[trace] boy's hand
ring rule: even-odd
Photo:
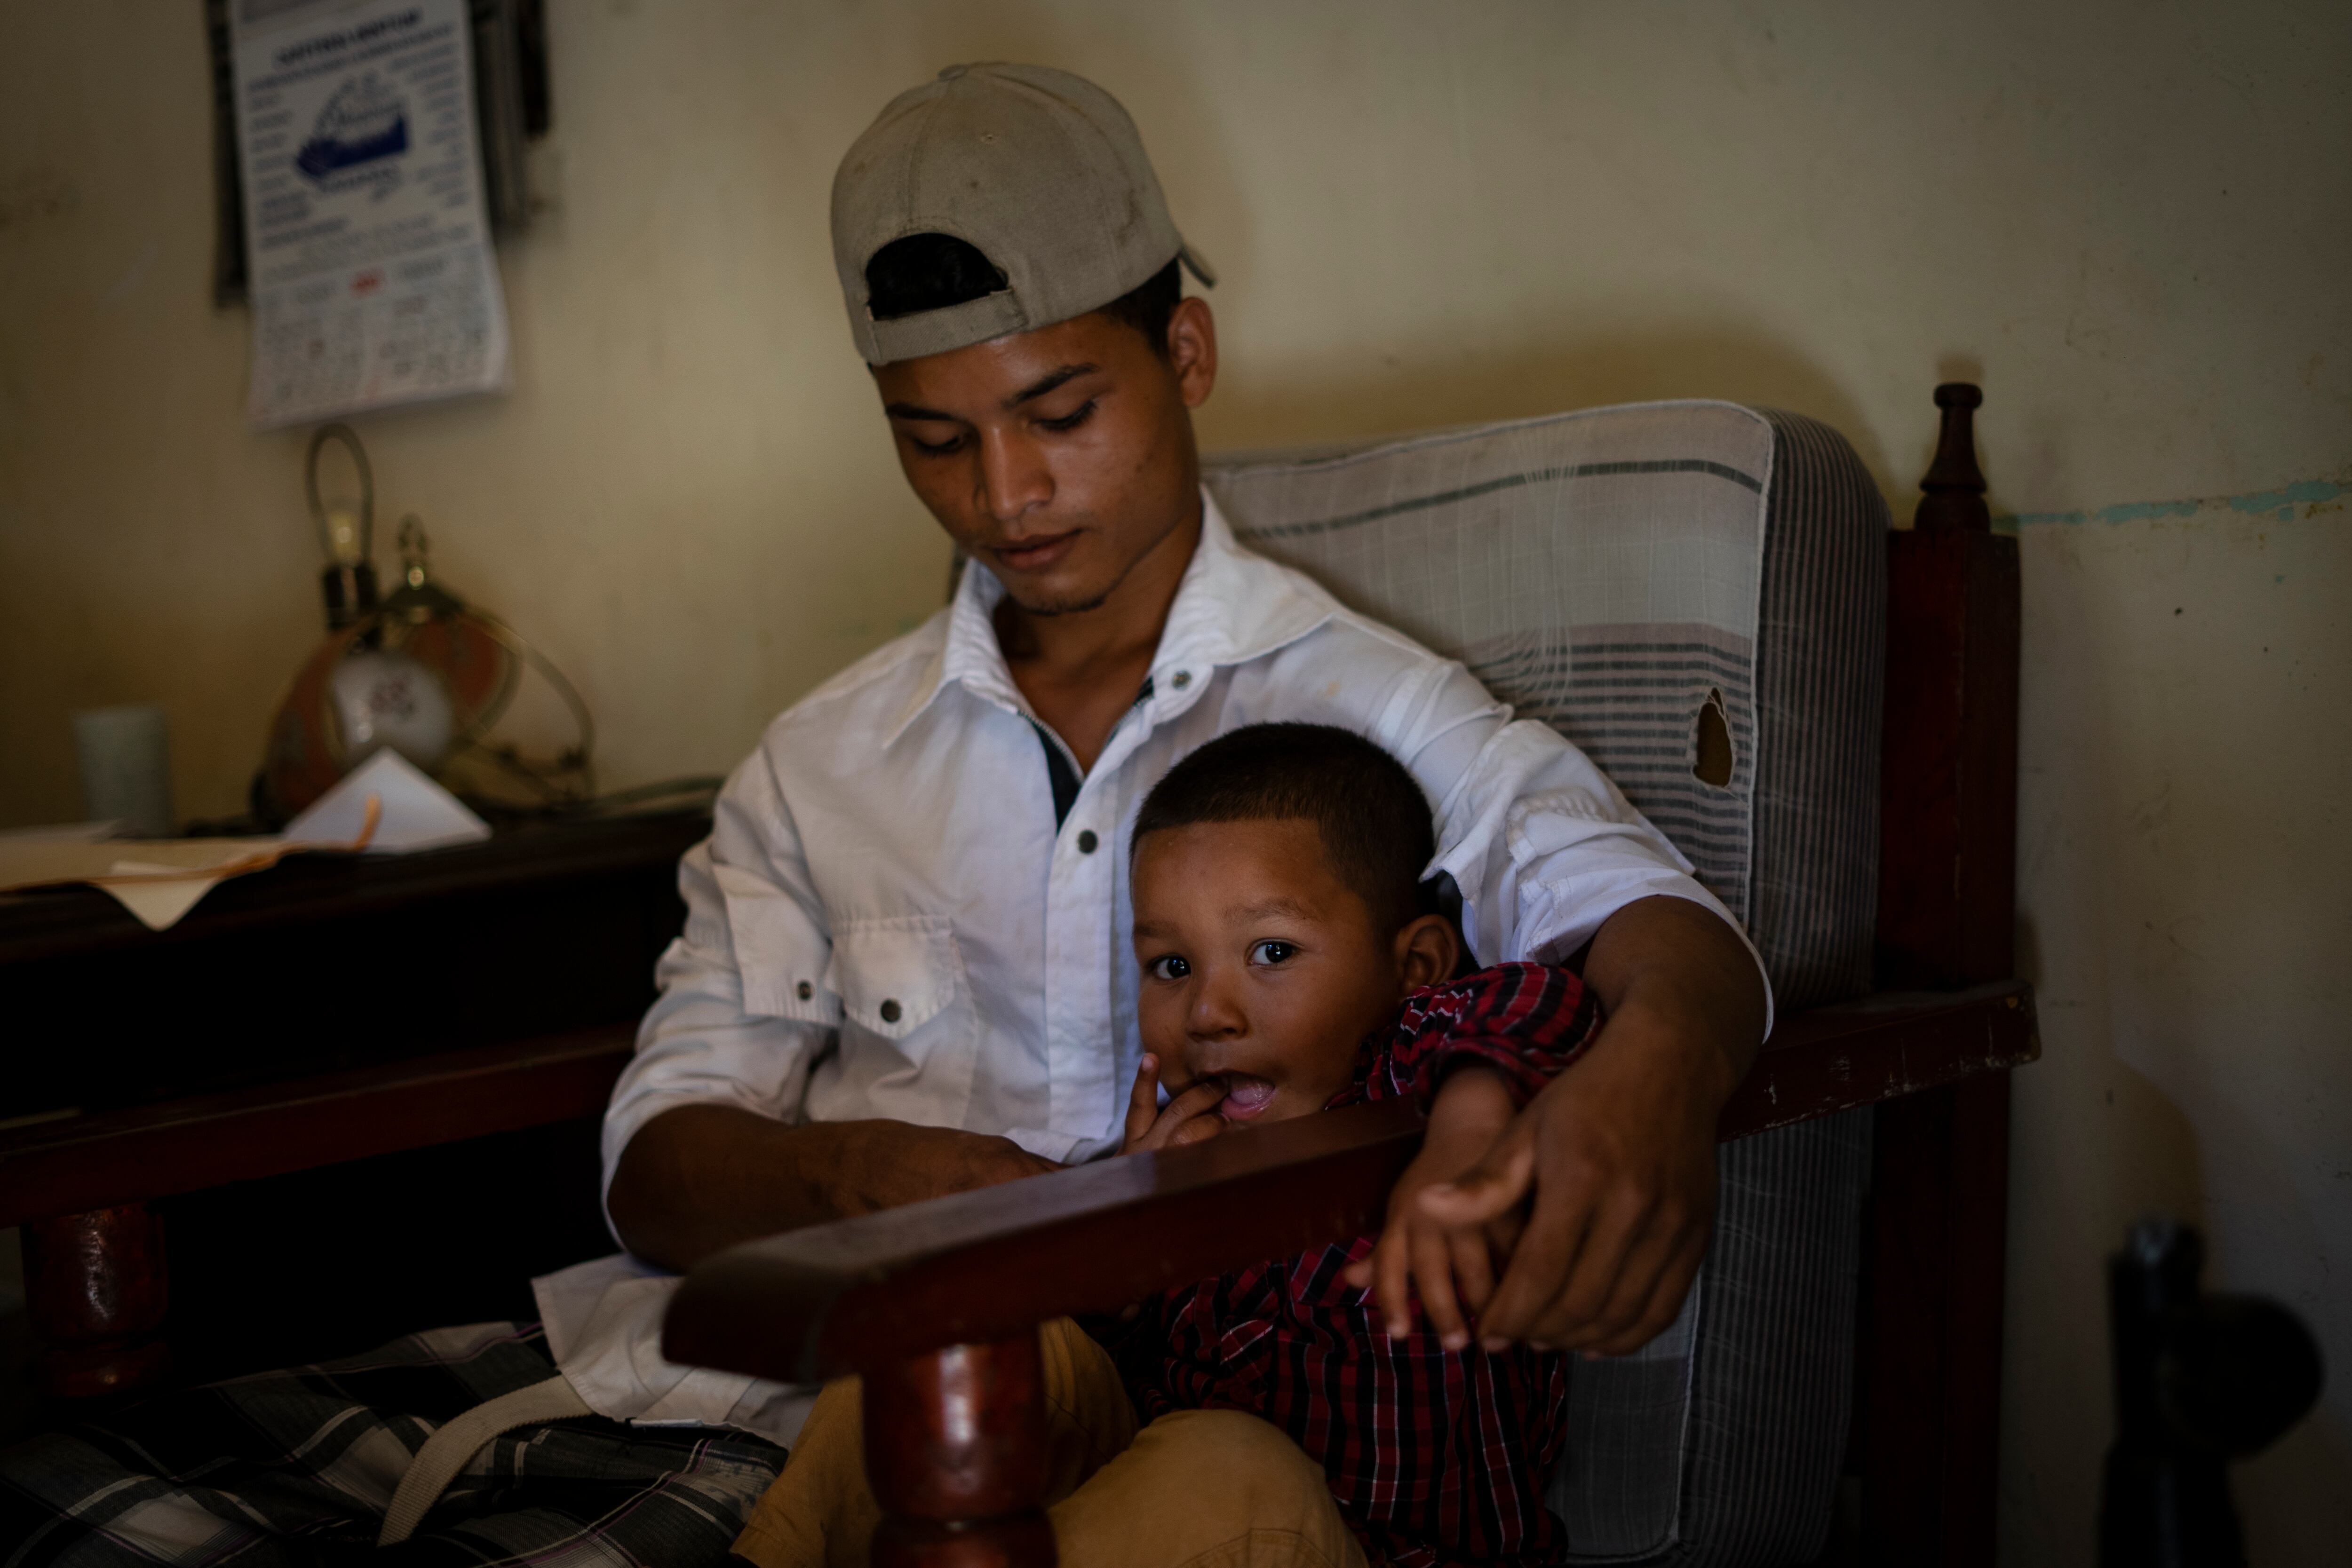
[[[1451,1224],[1431,1216],[1420,1197],[1430,1187],[1451,1184],[1478,1166],[1511,1124],[1516,1112],[1500,1077],[1482,1067],[1458,1069],[1444,1081],[1433,1103],[1422,1150],[1391,1190],[1384,1229],[1373,1250],[1342,1272],[1345,1282],[1371,1291],[1392,1338],[1411,1333],[1414,1291],[1445,1349],[1460,1351],[1470,1343],[1468,1315],[1482,1312],[1495,1291],[1494,1254],[1506,1251],[1516,1232],[1515,1216],[1505,1214],[1493,1222]]]
[[[1223,1081],[1213,1077],[1202,1080],[1172,1098],[1164,1108],[1158,1103],[1159,1061],[1149,1052],[1142,1057],[1131,1092],[1121,1154],[1180,1147],[1214,1136],[1225,1130],[1225,1123],[1214,1111],[1226,1093]]]
[[[1451,1190],[1423,1192],[1422,1207],[1451,1224],[1493,1223],[1505,1215],[1524,1221],[1502,1280],[1481,1318],[1482,1337],[1601,1355],[1625,1354],[1673,1324],[1708,1248],[1717,1201],[1716,1147],[1717,1116],[1751,1062],[1764,1030],[1767,995],[1754,958],[1734,928],[1706,908],[1677,897],[1655,894],[1623,907],[1606,921],[1589,949],[1582,970],[1607,1019],[1589,1050],[1538,1094],[1480,1169]]]

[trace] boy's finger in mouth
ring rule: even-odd
[[[1205,1074],[1190,1081],[1180,1088],[1167,1087],[1163,1108],[1173,1108],[1181,1102],[1188,1102],[1198,1110],[1212,1110],[1225,1094],[1224,1081],[1222,1075]]]

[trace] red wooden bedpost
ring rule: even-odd
[[[2016,538],[1991,533],[1971,423],[1982,392],[1968,383],[1937,386],[1942,429],[1912,530],[1890,535],[1878,967],[1881,987],[1952,988],[2012,975],[2021,575]],[[1855,1442],[1862,1481],[1864,1561],[1989,1568],[1994,1560],[2010,1078],[2003,1071],[1881,1104],[1876,1118]]]
[[[886,1364],[863,1375],[863,1405],[866,1473],[886,1517],[876,1531],[869,1558],[874,1568],[1051,1568],[1057,1562],[1054,1539],[1042,1505],[1050,1477],[1045,1395],[1038,1332],[1034,1329],[992,1343],[953,1345]]]
[[[2020,577],[2017,539],[1991,533],[1983,478],[1974,455],[1972,415],[1983,397],[1973,384],[1948,383],[1935,389],[1942,429],[1912,530],[1890,535],[1877,983],[1885,988],[1952,988],[2011,977],[2013,971]]]
[[[170,1352],[159,1335],[167,1308],[167,1272],[162,1221],[147,1205],[134,1203],[23,1223],[22,1231],[28,1310],[42,1347],[37,1362],[38,1385],[45,1394],[59,1399],[92,1399],[133,1392],[160,1381],[170,1368]]]

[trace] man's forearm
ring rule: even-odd
[[[647,1260],[682,1270],[711,1252],[749,1239],[824,1222],[854,1210],[840,1187],[856,1140],[856,1124],[818,1124],[792,1127],[740,1108],[689,1104],[666,1112],[637,1131],[623,1152],[607,1195],[608,1210],[625,1246]]]
[[[1689,1059],[1683,1066],[1696,1076],[1692,1086],[1721,1104],[1741,1082],[1759,1047],[1767,1016],[1767,992],[1756,960],[1735,930],[1713,911],[1689,899],[1654,895],[1619,909],[1599,930],[1585,956],[1583,977],[1601,1004],[1604,1037],[1618,1019],[1631,1014],[1650,1027],[1621,1031],[1670,1043]]]
[[[713,1252],[742,1241],[1054,1169],[1005,1139],[887,1121],[815,1123],[790,1126],[736,1106],[703,1104],[677,1107],[651,1120],[634,1135],[622,1155],[607,1196],[608,1210],[624,1242],[634,1254],[667,1268],[684,1270]]]

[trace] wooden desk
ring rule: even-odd
[[[164,1376],[168,1342],[184,1372],[207,1375],[356,1348],[421,1323],[529,1313],[528,1277],[610,1247],[596,1206],[596,1125],[653,990],[653,962],[682,925],[676,861],[709,826],[700,809],[523,825],[478,845],[400,857],[302,857],[220,887],[171,931],[151,934],[103,893],[82,888],[0,897],[0,996],[16,1048],[0,1094],[0,1223],[25,1226],[29,1290],[47,1392],[64,1398],[120,1392]],[[542,1217],[530,1228],[511,1223],[518,1204]]]

